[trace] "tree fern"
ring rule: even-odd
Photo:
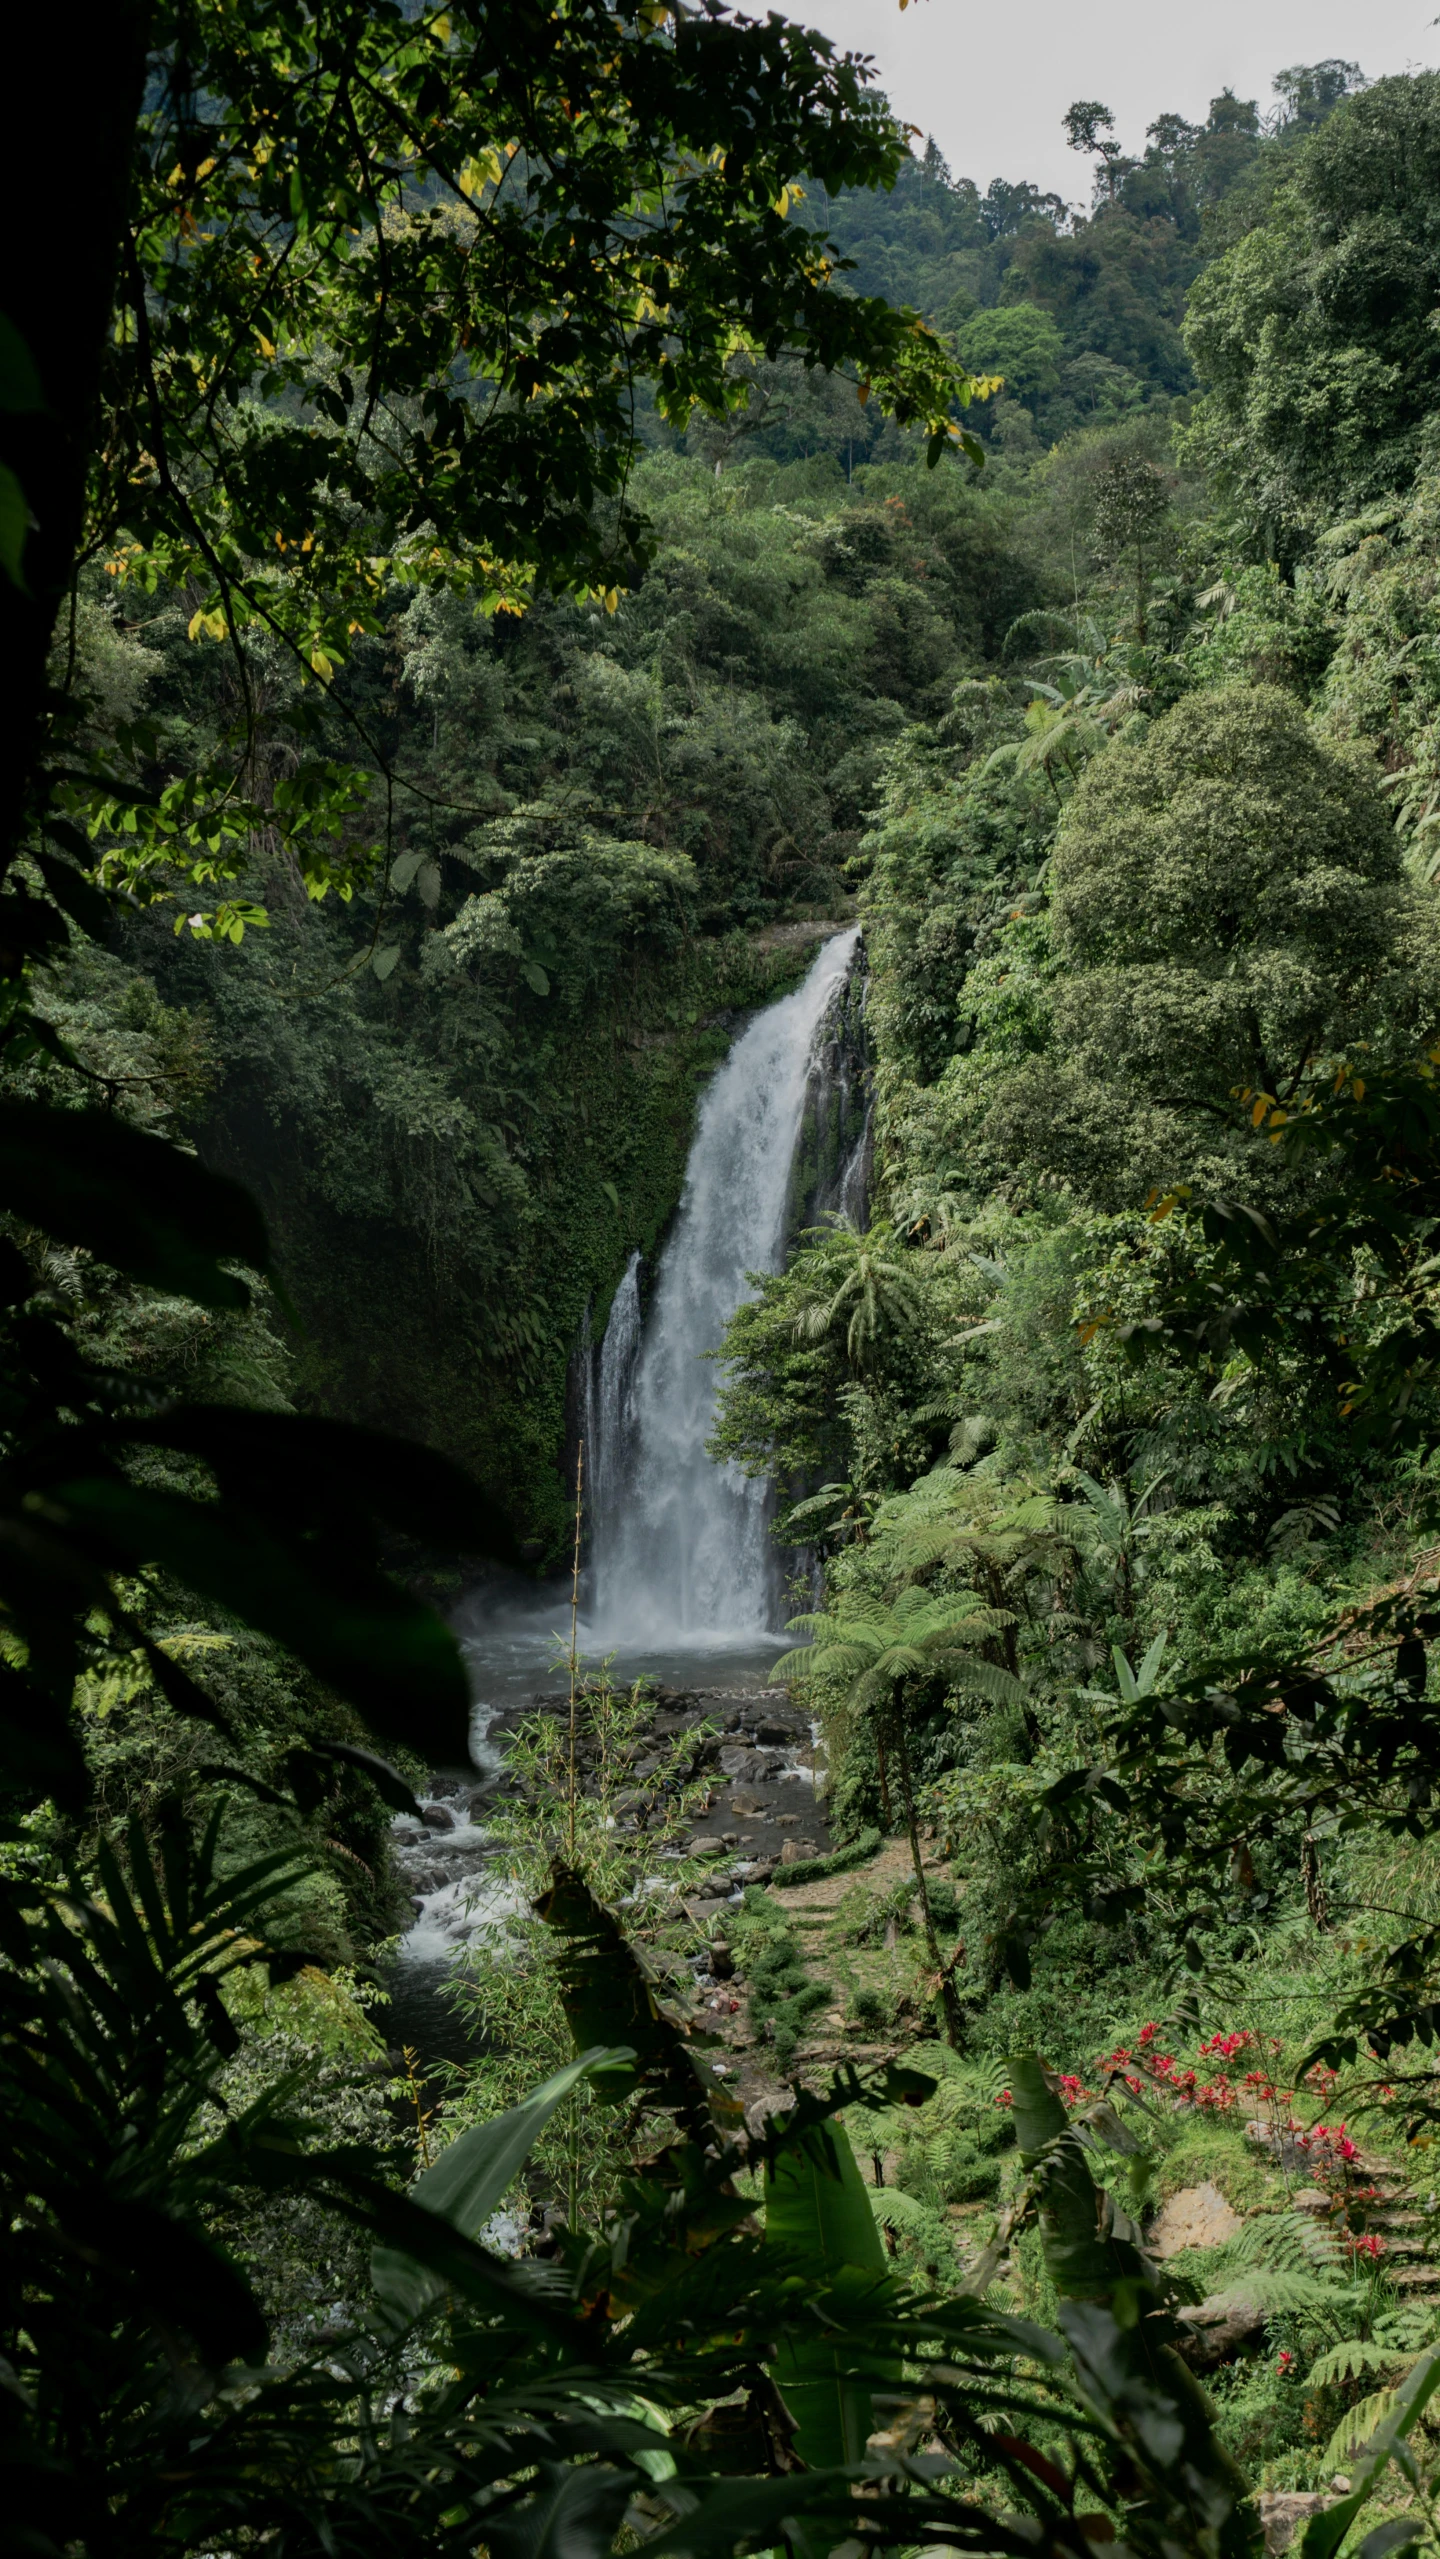
[[[1308,2382],[1316,2388],[1357,2377],[1364,2372],[1376,2372],[1390,2369],[1406,2359],[1404,2351],[1377,2341],[1351,2338],[1332,2348],[1310,2367]]]

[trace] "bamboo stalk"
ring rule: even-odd
[[[568,1839],[569,1858],[573,1866],[576,1852],[577,1779],[577,1631],[583,1497],[584,1443],[582,1435],[578,1445],[577,1458],[569,1661]]]

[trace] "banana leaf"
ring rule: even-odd
[[[559,2105],[592,2072],[630,2060],[628,2050],[596,2047],[563,2068],[512,2109],[460,2135],[410,2189],[410,2200],[471,2239],[477,2239]],[[371,2254],[371,2279],[386,2315],[395,2321],[409,2325],[443,2296],[444,2281],[395,2247],[377,2246]]]
[[[796,2426],[795,2450],[810,2469],[831,2468],[862,2460],[874,2425],[872,2392],[900,2380],[899,2364],[865,2354],[862,2344],[865,2296],[884,2292],[889,2282],[883,2246],[868,2196],[843,2127],[825,2122],[768,2164],[765,2182],[765,2246],[810,2280],[809,2327],[798,2314],[780,2344],[774,2377]],[[830,2318],[816,2296],[832,2295]]]

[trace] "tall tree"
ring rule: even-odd
[[[805,172],[832,189],[892,182],[905,142],[861,64],[800,27],[669,7],[473,0],[411,12],[394,0],[288,0],[280,7],[132,0],[86,44],[71,137],[89,179],[85,224],[10,233],[0,265],[10,468],[4,677],[11,718],[1,862],[21,839],[27,784],[43,758],[46,650],[77,559],[107,558],[119,581],[191,589],[194,634],[234,653],[243,716],[213,769],[168,798],[130,796],[115,861],[204,841],[208,871],[250,835],[251,640],[262,632],[310,681],[296,726],[309,754],[279,813],[317,894],[332,874],[332,839],[354,793],[328,762],[324,695],[389,579],[455,584],[486,610],[517,610],[543,586],[613,595],[645,562],[647,530],[627,494],[640,410],[651,402],[670,425],[745,401],[744,352],[853,371],[899,419],[925,428],[933,460],[956,438],[967,377],[915,315],[837,290],[825,236],[790,217]],[[116,809],[99,776],[89,799],[67,769],[64,822]],[[33,30],[17,93],[43,94],[49,64]],[[37,162],[16,173],[28,201],[47,200],[50,174]]]

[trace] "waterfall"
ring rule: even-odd
[[[737,1040],[702,1101],[677,1217],[660,1261],[652,1300],[641,1330],[638,1257],[633,1258],[612,1308],[601,1353],[595,1412],[597,1477],[591,1622],[602,1645],[765,1636],[779,1617],[777,1561],[768,1534],[769,1487],[707,1457],[718,1383],[712,1354],[734,1309],[753,1293],[746,1275],[782,1267],[793,1200],[793,1174],[818,1036],[850,974],[859,936],[849,930],[824,943],[801,987],[757,1016]]]
[[[589,1476],[588,1506],[591,1518],[602,1522],[611,1515],[623,1489],[626,1451],[630,1434],[630,1409],[636,1359],[641,1339],[641,1309],[639,1279],[641,1255],[633,1252],[613,1300],[598,1359],[586,1348],[588,1373],[592,1383],[586,1399],[589,1434],[587,1461]]]

